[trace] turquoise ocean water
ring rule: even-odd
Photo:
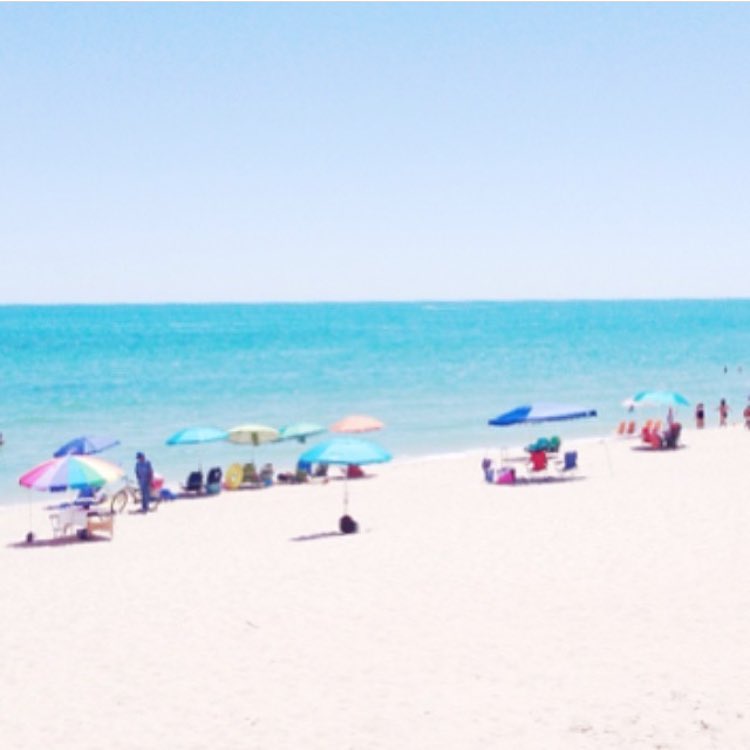
[[[135,450],[146,450],[157,470],[172,480],[183,479],[191,468],[248,459],[253,449],[227,444],[167,448],[165,438],[182,427],[196,425],[232,426],[252,421],[276,426],[300,420],[328,424],[350,413],[370,413],[386,422],[386,429],[371,436],[401,458],[518,444],[551,430],[487,427],[486,419],[522,403],[535,400],[574,402],[599,409],[598,419],[560,425],[553,430],[564,436],[604,435],[625,415],[620,401],[640,389],[677,388],[692,401],[705,401],[711,422],[720,397],[727,397],[737,420],[750,392],[750,301],[515,302],[104,306],[0,306],[0,350],[3,377],[0,422],[6,445],[0,447],[0,503],[27,502],[30,492],[18,486],[17,477],[77,434],[107,434],[119,438],[122,445],[102,455],[131,469]],[[277,469],[289,468],[304,445],[284,444],[255,448],[256,461],[272,461]]]

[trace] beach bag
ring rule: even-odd
[[[496,484],[514,484],[516,480],[515,468],[505,468],[497,471],[497,475]]]

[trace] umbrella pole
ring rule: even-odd
[[[346,475],[345,473],[344,480],[344,515],[348,515],[348,470]]]
[[[29,543],[33,542],[34,538],[32,520],[32,503],[30,499],[28,508],[29,514],[29,530],[26,536],[26,541]]]

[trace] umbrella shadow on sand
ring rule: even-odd
[[[65,547],[73,545],[84,544],[92,542],[100,542],[111,541],[111,539],[105,536],[94,534],[89,534],[84,537],[80,537],[76,535],[39,539],[34,539],[31,541],[24,540],[7,544],[6,548],[27,549],[55,547]]]
[[[688,448],[689,446],[682,444],[680,444],[674,447],[664,448],[656,448],[650,445],[643,444],[641,445],[637,445],[631,446],[631,450],[637,452],[658,454],[671,453],[677,451],[681,451]]]
[[[346,537],[352,537],[352,533],[346,533],[342,531],[325,531],[310,534],[302,535],[290,538],[290,541],[295,542],[300,542],[313,541],[322,539]],[[360,533],[368,533],[367,530],[360,530]]]
[[[510,487],[521,486],[535,485],[556,484],[585,481],[587,476],[562,476],[528,477],[524,476],[516,478],[515,482],[498,486]]]

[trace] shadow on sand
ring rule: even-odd
[[[52,538],[34,539],[30,541],[24,540],[7,544],[6,548],[27,549],[54,547],[65,547],[73,545],[86,544],[94,542],[107,542],[112,540],[109,537],[97,534],[89,534],[85,537],[81,537],[74,535]]]
[[[367,530],[358,529],[356,533],[345,533],[341,531],[327,531],[297,536],[290,538],[290,541],[295,542],[303,542],[334,538],[354,537],[363,533],[368,533]]]
[[[673,448],[656,448],[647,444],[639,444],[641,445],[632,446],[631,450],[636,452],[660,454],[669,453],[686,449],[688,446],[681,444]]]
[[[332,538],[350,536],[339,531],[324,531],[326,532],[321,532],[293,537],[289,540],[295,542],[301,542]]]
[[[569,482],[582,482],[586,480],[586,477],[580,474],[568,474],[570,475],[550,476],[517,476],[514,482],[486,482],[499,487],[527,487],[532,485],[545,484],[566,484]]]

